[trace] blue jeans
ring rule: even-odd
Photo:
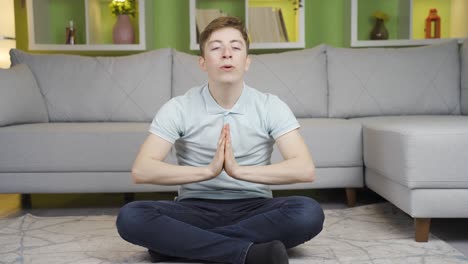
[[[122,238],[129,242],[149,249],[163,255],[213,262],[243,264],[250,246],[254,243],[262,243],[277,240],[281,240],[287,249],[306,242],[319,234],[322,229],[324,218],[323,210],[317,202],[310,198],[298,196],[290,197],[241,199],[235,200],[186,199],[179,201],[136,201],[128,204],[121,208],[117,220],[117,229]]]

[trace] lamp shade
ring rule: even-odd
[[[0,10],[0,68],[10,68],[10,63],[9,50],[16,47],[15,32],[14,7],[14,0],[2,0],[2,7]]]

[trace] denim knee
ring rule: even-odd
[[[289,198],[285,204],[285,208],[286,212],[291,218],[291,222],[289,228],[291,234],[296,234],[297,237],[302,237],[304,241],[303,242],[307,241],[311,239],[317,235],[322,231],[325,217],[323,210],[319,204],[315,200],[308,197],[294,196]]]
[[[138,201],[134,201],[127,204],[122,207],[119,211],[116,222],[116,226],[119,234],[123,238],[128,241],[130,237],[133,237],[133,234],[139,230],[142,226],[142,223],[139,222],[143,219],[141,212],[144,207],[143,203]]]

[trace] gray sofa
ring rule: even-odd
[[[411,48],[352,49],[327,47],[323,45],[310,49],[273,54],[252,55],[252,63],[245,82],[258,90],[275,94],[288,104],[301,124],[301,132],[314,158],[317,178],[314,183],[272,186],[272,189],[298,189],[343,188],[347,191],[349,205],[354,204],[356,188],[367,186],[416,219],[416,241],[427,241],[431,218],[468,217],[468,81],[468,42],[460,53],[458,43],[452,41],[440,45]],[[16,50],[10,51],[13,68],[0,71],[0,193],[21,193],[152,192],[175,191],[177,186],[137,185],[131,182],[130,169],[141,144],[146,137],[149,124],[160,106],[171,98],[182,94],[190,88],[206,81],[206,74],[199,69],[196,56],[169,49],[163,49],[122,57],[89,57],[70,55],[35,55]],[[275,147],[271,162],[279,161],[281,156]],[[172,150],[166,161],[174,163],[178,159]]]

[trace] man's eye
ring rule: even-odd
[[[239,47],[233,47],[233,49],[237,50],[241,50],[241,48]]]
[[[215,50],[219,49],[219,47],[212,47],[211,50]]]

